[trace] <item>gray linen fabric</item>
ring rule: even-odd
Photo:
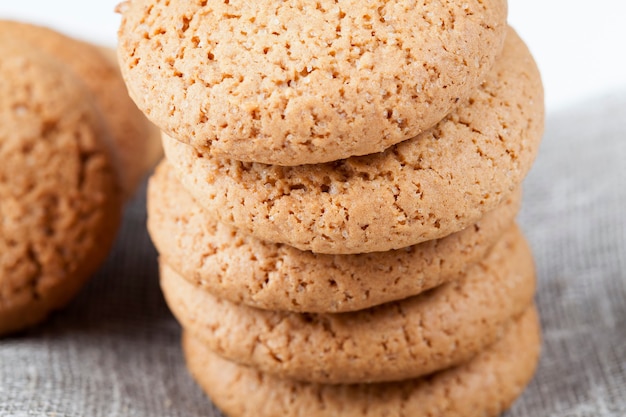
[[[540,283],[537,296],[545,332],[543,356],[538,373],[527,391],[506,417],[588,417],[624,417],[626,411],[626,93],[587,102],[549,117],[545,139],[535,167],[526,182],[524,206],[520,221],[535,251]],[[179,343],[180,329],[165,306],[158,287],[156,255],[145,230],[145,200],[142,194],[130,205],[116,246],[107,263],[80,295],[66,310],[55,315],[47,323],[23,334],[0,340],[0,416],[112,417],[121,416],[220,416],[218,412],[191,379],[185,370]]]

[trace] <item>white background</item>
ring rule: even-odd
[[[626,0],[509,0],[509,21],[525,39],[538,61],[543,77],[546,90],[546,100],[548,111],[554,111],[592,96],[618,92],[626,93]],[[120,17],[112,11],[119,0],[0,0],[0,18],[21,20],[48,25],[66,33],[88,40],[114,46]]]

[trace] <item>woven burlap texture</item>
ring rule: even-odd
[[[544,329],[544,346],[539,371],[527,391],[506,417],[622,417],[626,415],[626,94],[616,94],[549,115],[546,134],[539,158],[525,185],[525,197],[520,222],[534,249],[540,282],[537,297]],[[43,325],[25,333],[0,340],[0,416],[111,417],[146,416],[221,416],[185,371],[180,345],[180,329],[164,304],[158,285],[156,255],[145,230],[145,200],[142,193],[127,209],[124,225],[108,262],[74,302]]]

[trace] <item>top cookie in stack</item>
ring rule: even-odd
[[[326,162],[383,151],[393,145],[416,136],[437,123],[459,104],[463,104],[488,73],[501,49],[506,31],[506,0],[485,0],[419,2],[413,1],[259,1],[169,1],[136,0],[121,5],[124,18],[120,31],[120,55],[131,95],[142,110],[169,135],[210,155],[242,161],[288,166]]]

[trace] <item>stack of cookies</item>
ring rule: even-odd
[[[118,52],[131,97],[162,130],[166,159],[151,178],[148,197],[149,229],[161,257],[161,282],[168,304],[184,328],[183,345],[189,370],[214,402],[229,416],[495,416],[509,407],[533,375],[539,352],[539,326],[532,300],[535,287],[532,255],[514,220],[520,204],[520,185],[536,154],[543,127],[543,96],[539,73],[525,45],[507,25],[505,0],[442,2],[329,0],[276,2],[132,0],[119,6],[123,15]]]

